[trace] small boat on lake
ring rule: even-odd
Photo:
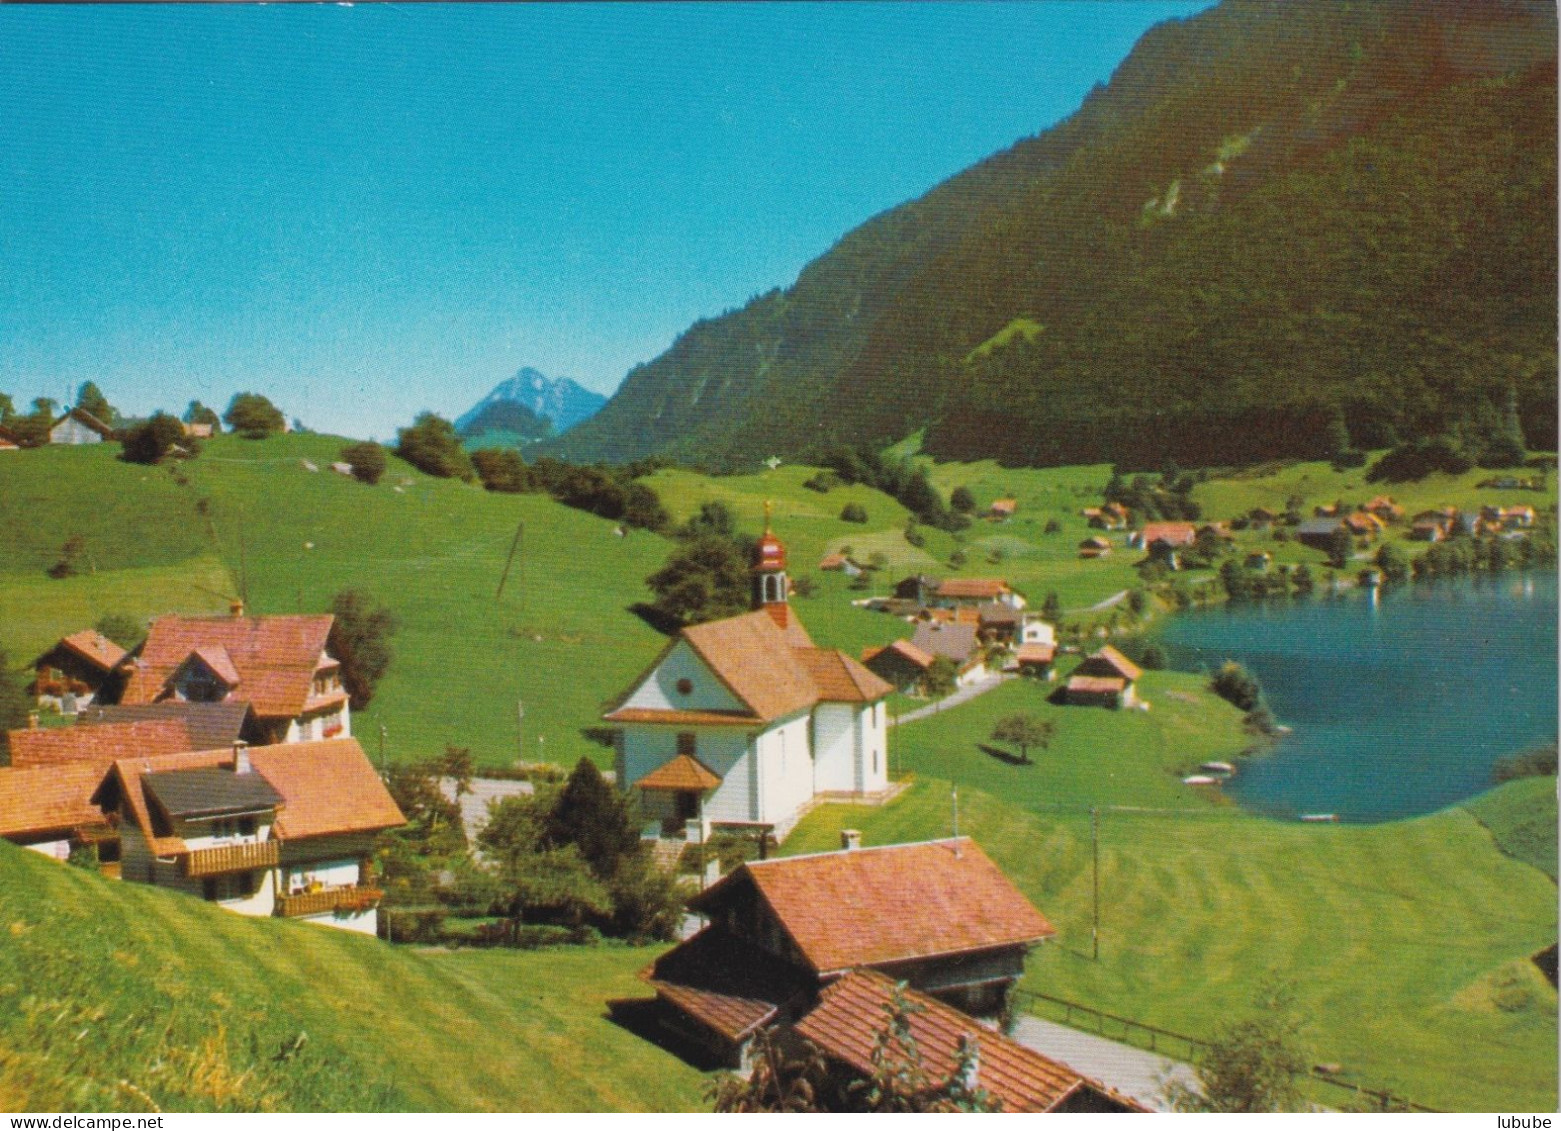
[[[1200,764],[1199,769],[1202,773],[1230,776],[1235,774],[1236,768],[1232,763],[1224,761],[1210,761]]]
[[[1331,813],[1302,814],[1299,819],[1303,822],[1312,823],[1334,823],[1338,821],[1338,815]]]
[[[1204,775],[1195,775],[1182,778],[1183,784],[1194,786],[1218,786],[1222,784],[1223,779],[1219,777]]]

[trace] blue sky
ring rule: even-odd
[[[179,410],[193,397],[221,409],[238,389],[258,390],[315,429],[386,439],[424,407],[453,417],[524,364],[609,393],[632,366],[660,354],[694,319],[716,315],[794,277],[850,228],[1072,112],[1151,24],[1207,8],[1208,2],[926,4],[0,7],[0,388],[22,405],[41,394],[60,399],[90,378],[124,411]]]

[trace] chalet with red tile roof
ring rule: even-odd
[[[1112,708],[1132,707],[1137,703],[1136,682],[1142,675],[1141,669],[1112,647],[1108,645],[1093,653],[1075,668],[1065,687],[1066,702],[1073,705],[1105,706]]]
[[[190,751],[197,748],[185,723],[181,720],[163,719],[104,724],[22,729],[9,732],[7,736],[12,766],[33,767],[81,763],[96,764],[102,772],[116,759],[131,757],[149,757]]]
[[[782,839],[819,795],[873,796],[888,790],[885,699],[894,687],[842,652],[816,647],[788,602],[785,548],[768,529],[760,541],[753,569],[755,612],[684,628],[603,719],[616,727],[617,779],[623,789],[638,788],[647,820],[658,822],[664,835],[703,839],[710,825],[742,828]]]
[[[99,632],[87,630],[64,637],[33,662],[35,677],[30,689],[40,705],[70,715],[102,698],[112,700],[118,693],[121,681],[120,666],[128,656],[125,650]]]
[[[858,967],[870,967],[980,1016],[997,1012],[1007,989],[1022,973],[1027,950],[1055,931],[969,837],[749,862],[691,900],[690,908],[709,922],[703,930],[656,961],[642,975],[656,991],[669,1025],[713,1051],[725,1064],[742,1065],[749,1040],[763,1026],[794,1021],[814,1006],[820,990]]]
[[[993,501],[988,510],[989,517],[995,521],[1005,521],[1013,517],[1017,509],[1017,500],[1013,498],[1001,498]]]
[[[114,822],[91,800],[106,771],[102,762],[81,761],[63,764],[0,767],[0,837],[63,861],[79,846],[115,842]],[[107,852],[106,858],[112,859],[116,854]]]
[[[998,602],[1020,609],[1025,608],[1025,598],[1014,590],[1005,580],[998,578],[949,578],[938,584],[932,595],[932,602],[947,607],[973,606],[991,602]]]
[[[348,738],[254,748],[247,747],[116,760],[91,796],[92,803],[116,817],[120,826],[122,879],[183,891],[243,914],[299,918],[371,934],[376,930],[379,891],[365,885],[365,864],[377,834],[406,820],[355,740]]]
[[[974,1054],[966,1062],[973,1077],[967,1084],[985,1093],[998,1111],[1005,1113],[1078,1113],[1143,1112],[1148,1110],[1126,1096],[1006,1037],[940,1001],[870,969],[855,969],[824,988],[814,1008],[793,1029],[819,1050],[835,1070],[827,1086],[841,1090],[874,1074],[875,1053],[889,1018],[901,1007],[924,1072],[933,1080],[948,1080],[961,1069],[967,1048]]]
[[[121,703],[137,705],[174,701],[197,702],[249,702],[253,713],[252,732],[258,742],[270,743],[350,737],[350,706],[340,678],[340,664],[325,650],[334,617],[326,615],[244,617],[240,606],[235,616],[198,618],[167,616],[152,621],[148,637],[130,664]]]

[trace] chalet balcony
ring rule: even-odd
[[[226,845],[191,851],[184,858],[185,874],[192,879],[274,867],[279,864],[280,841],[272,840]]]
[[[277,914],[283,917],[293,917],[333,913],[357,913],[370,910],[378,904],[384,893],[378,889],[353,885],[311,892],[280,896],[277,900]]]

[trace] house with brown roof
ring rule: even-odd
[[[197,749],[185,724],[178,719],[132,721],[100,725],[52,727],[48,728],[32,727],[8,732],[7,737],[12,766],[33,767],[80,763],[96,764],[103,771],[115,760],[135,756],[157,756]]]
[[[152,622],[147,639],[127,666],[127,678],[120,702],[128,706],[168,702],[248,702],[253,713],[252,736],[259,743],[293,742],[351,736],[349,702],[340,677],[340,664],[325,649],[334,617],[326,615],[244,616],[242,606],[235,606],[234,614],[226,617],[161,616]]]
[[[918,650],[934,657],[943,657],[954,663],[956,685],[965,686],[986,677],[985,649],[980,638],[979,625],[975,623],[946,622],[934,620],[919,622],[910,643]]]
[[[846,1109],[851,1086],[874,1075],[878,1067],[876,1055],[889,1018],[901,1010],[924,1073],[932,1080],[948,1080],[963,1069],[969,1073],[966,1085],[985,1094],[997,1111],[1004,1113],[1114,1113],[1147,1111],[1141,1104],[1011,1039],[929,995],[912,989],[877,971],[863,968],[851,971],[823,989],[815,1006],[792,1030],[823,1054],[832,1070],[825,1082],[824,1107]]]
[[[1017,509],[1017,500],[1013,498],[1001,498],[993,501],[988,510],[988,516],[995,521],[1005,521],[1013,517]]]
[[[30,690],[39,706],[71,715],[102,698],[112,700],[118,693],[122,678],[119,668],[127,656],[126,650],[96,630],[86,630],[64,637],[32,663],[35,674]]]
[[[859,968],[871,968],[978,1017],[996,1014],[1008,989],[1022,975],[1028,950],[1055,930],[969,837],[748,862],[692,899],[689,907],[709,925],[653,963],[641,976],[656,990],[665,1024],[714,1053],[724,1064],[743,1066],[751,1039],[762,1027],[793,1022],[816,1006],[821,990]],[[848,831],[842,838],[851,846],[857,834]]]
[[[659,822],[664,834],[703,839],[709,825],[743,828],[780,841],[819,795],[872,796],[888,789],[885,700],[894,687],[842,652],[816,647],[788,602],[785,548],[768,529],[758,545],[753,571],[755,611],[683,629],[603,718],[615,728],[617,781],[622,789],[638,789],[646,819]]]
[[[931,603],[947,607],[974,606],[992,602],[998,602],[1020,609],[1025,608],[1026,600],[1022,595],[1013,590],[1005,580],[998,578],[950,578],[939,583],[933,593]]]
[[[1141,669],[1113,647],[1107,645],[1092,654],[1076,667],[1065,685],[1065,700],[1068,704],[1102,706],[1113,708],[1131,707],[1137,703],[1136,682],[1142,675]]]
[[[1099,536],[1090,536],[1079,543],[1079,555],[1081,559],[1097,559],[1109,555],[1111,551],[1111,543],[1106,538]]]
[[[0,837],[62,861],[68,859],[74,849],[87,845],[114,844],[116,834],[110,818],[90,799],[106,773],[102,762],[80,761],[62,764],[11,765],[0,769]],[[103,859],[112,860],[116,854],[107,852]]]
[[[114,431],[112,427],[87,411],[77,407],[69,409],[50,426],[48,443],[53,444],[78,445],[98,443],[113,439]]]
[[[862,657],[864,665],[876,675],[902,691],[915,686],[924,678],[935,657],[910,641],[901,639],[881,648],[875,647],[864,650]]]
[[[184,750],[205,750],[228,747],[241,740],[252,741],[256,738],[251,729],[252,712],[247,701],[203,703],[170,700],[154,704],[93,706],[77,713],[76,727],[90,727],[128,723],[170,721],[182,724],[191,744]]]
[[[115,760],[90,799],[119,822],[121,878],[184,892],[242,914],[295,918],[375,934],[380,892],[363,883],[375,835],[406,820],[355,739],[345,738],[252,748],[241,745],[227,749]]]

